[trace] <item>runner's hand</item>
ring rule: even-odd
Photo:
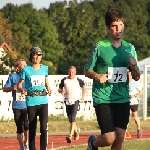
[[[131,54],[129,54],[129,65],[131,69],[132,78],[136,81],[138,81],[140,78],[140,73],[138,69],[137,68],[137,64],[136,59],[131,56]]]
[[[17,90],[17,85],[15,85],[11,88],[13,88],[13,91]]]
[[[84,103],[84,98],[81,98],[80,101],[82,103]]]
[[[97,80],[101,83],[103,83],[107,82],[108,78],[108,75],[110,74],[96,74],[95,76],[95,80]]]
[[[21,91],[22,96],[23,95],[27,95],[27,90],[23,89]]]
[[[131,56],[131,54],[129,54],[129,66],[131,67],[132,71],[137,70],[137,64],[136,59]]]
[[[69,95],[69,93],[64,89],[62,89],[61,94]]]
[[[50,89],[47,90],[49,96],[51,96],[52,90]]]
[[[135,95],[130,95],[130,98],[135,98]]]

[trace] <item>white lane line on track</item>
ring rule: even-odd
[[[5,147],[2,147],[6,149],[14,147],[15,146],[9,146]]]

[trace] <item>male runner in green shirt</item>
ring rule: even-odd
[[[130,102],[129,91],[129,82],[127,74],[127,71],[130,70],[134,79],[138,81],[140,77],[140,73],[137,66],[137,57],[135,49],[133,45],[129,43],[122,39],[122,35],[124,30],[124,19],[123,15],[121,11],[117,9],[110,9],[107,13],[106,11],[105,21],[107,29],[108,29],[109,37],[104,40],[100,41],[93,46],[90,53],[87,63],[85,67],[85,76],[93,79],[93,89],[92,87],[93,104],[95,108],[98,123],[101,131],[101,135],[97,137],[93,135],[90,136],[88,142],[88,150],[98,150],[98,146],[99,147],[111,146],[111,150],[122,150],[123,148],[124,135],[129,121],[130,107],[129,100]]]

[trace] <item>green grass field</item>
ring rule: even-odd
[[[125,141],[124,146],[124,150],[150,150],[150,140],[133,140],[129,141]],[[68,147],[60,149],[58,150],[87,150],[87,146],[70,146],[72,147]],[[99,148],[99,150],[110,150],[110,147],[105,147],[107,148]]]
[[[50,117],[49,120],[48,124],[48,128],[50,133],[54,133],[54,134],[58,132],[68,132],[69,130],[69,123],[67,119],[65,118],[63,119],[59,117],[53,118],[55,117]],[[96,120],[83,121],[80,117],[80,119],[77,119],[77,123],[81,130],[82,133],[82,131],[91,130],[99,130],[99,127]],[[16,133],[16,127],[14,122],[13,120],[11,121],[6,121],[8,122],[0,121],[0,134],[5,134]],[[141,126],[142,130],[150,130],[150,119],[146,121],[141,120]],[[137,131],[136,126],[133,119],[131,117],[130,122],[128,127],[128,131]],[[37,132],[39,132],[39,123],[38,121],[37,128]]]

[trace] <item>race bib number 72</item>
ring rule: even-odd
[[[108,82],[113,83],[126,82],[127,80],[127,67],[108,67],[108,73],[110,73],[108,76]]]

